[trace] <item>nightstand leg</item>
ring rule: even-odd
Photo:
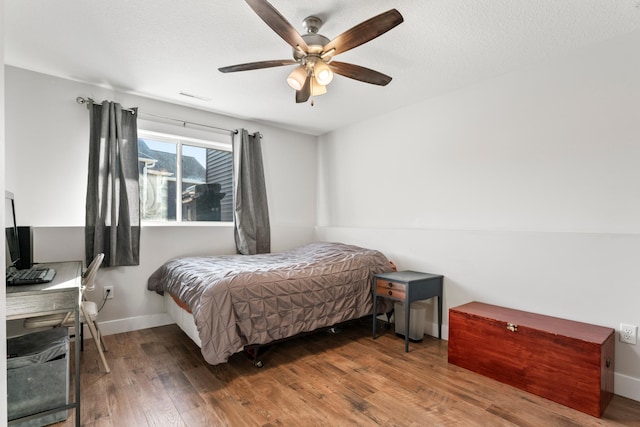
[[[438,302],[438,338],[442,340],[442,314],[443,308],[442,295],[438,295],[440,296],[437,296]]]
[[[408,300],[409,299],[405,300],[405,353],[409,351],[409,333],[410,327],[409,329],[410,321],[410,302],[409,304]]]
[[[375,341],[376,335],[376,329],[377,309],[377,297],[374,290],[373,297],[373,302],[372,327],[372,336]],[[375,290],[375,285],[374,288]]]

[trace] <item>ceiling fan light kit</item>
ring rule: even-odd
[[[293,60],[272,60],[241,64],[219,68],[220,72],[226,73],[267,68],[288,65],[298,65],[287,77],[287,84],[296,91],[296,103],[304,103],[312,96],[318,96],[327,93],[326,86],[332,82],[335,73],[366,83],[384,86],[391,81],[391,77],[371,69],[348,63],[333,61],[335,56],[365,43],[383,34],[403,22],[403,17],[395,8],[369,19],[349,29],[332,40],[318,33],[323,21],[312,15],[304,19],[303,26],[308,32],[301,36],[290,23],[266,0],[244,0],[264,22],[293,48]]]
[[[319,96],[327,93],[326,85],[322,85],[315,83],[312,82],[311,89],[311,96]]]
[[[307,70],[302,66],[298,66],[291,72],[287,78],[287,82],[291,88],[297,91],[302,89],[303,86],[307,77]]]
[[[313,70],[313,74],[318,84],[326,86],[333,80],[333,73],[328,65],[321,59],[317,62],[316,62]]]

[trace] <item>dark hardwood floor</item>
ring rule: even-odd
[[[447,363],[447,342],[427,337],[420,343],[411,343],[409,354],[404,352],[404,341],[388,330],[374,341],[370,334],[370,321],[351,325],[337,334],[322,332],[277,344],[263,354],[264,367],[258,370],[244,354],[236,354],[226,364],[211,366],[204,361],[197,346],[174,325],[107,336],[108,351],[106,355],[111,368],[111,374],[102,374],[98,355],[92,341],[86,340],[82,363],[81,389],[82,425],[91,426],[420,426],[640,426],[640,403],[615,395],[601,420],[489,379]],[[72,410],[68,420],[55,426],[73,426],[74,415]]]

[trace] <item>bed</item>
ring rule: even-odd
[[[251,347],[256,347],[367,316],[372,314],[372,279],[374,274],[392,271],[392,264],[380,251],[339,243],[324,243],[316,242],[285,252],[256,255],[234,255],[175,258],[162,265],[148,278],[148,290],[162,294],[169,293],[193,316],[203,356],[212,365],[225,363],[231,355]],[[385,312],[390,307],[382,306],[379,312]]]

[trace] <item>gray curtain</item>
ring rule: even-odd
[[[137,109],[123,110],[121,104],[105,101],[101,105],[89,102],[88,107],[90,111],[90,142],[86,207],[85,252],[87,265],[99,253],[105,253],[104,266],[120,266],[139,265],[140,214],[139,209],[137,115]]]
[[[261,148],[261,136],[258,132],[250,136],[246,129],[240,129],[238,134],[234,136],[234,159],[236,171],[236,181],[234,199],[235,206],[234,211],[235,240],[238,253],[248,255],[270,252],[270,227]]]

